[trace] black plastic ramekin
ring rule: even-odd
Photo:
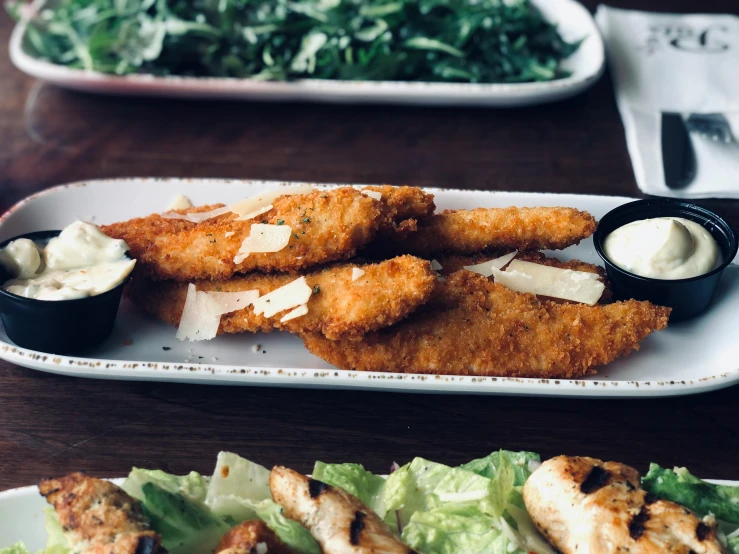
[[[601,219],[594,237],[594,243],[597,253],[604,261],[607,273],[613,286],[615,299],[627,299],[648,300],[655,304],[672,307],[671,321],[679,321],[691,318],[703,312],[710,305],[724,269],[729,265],[737,254],[738,244],[737,233],[726,220],[714,212],[691,203],[669,198],[656,198],[627,203],[611,211]],[[694,221],[706,229],[716,241],[722,255],[723,261],[720,266],[705,274],[690,278],[673,280],[666,280],[639,276],[623,269],[612,263],[603,250],[603,244],[607,236],[616,229],[634,221],[660,217],[678,217]]]
[[[116,287],[102,294],[78,299],[49,301],[26,298],[0,289],[0,314],[7,336],[18,346],[29,349],[54,354],[75,354],[80,353],[103,342],[112,332],[126,280]],[[59,230],[26,233],[0,243],[0,249],[14,240],[25,238],[40,242],[44,242],[60,234]],[[13,277],[0,265],[0,283],[4,283]]]

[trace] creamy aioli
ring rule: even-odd
[[[1,285],[4,290],[21,296],[42,300],[68,300],[98,295],[117,287],[131,272],[136,262],[124,256],[129,247],[124,241],[107,237],[96,225],[78,221],[63,229],[59,236],[49,240],[45,247],[23,238],[13,241],[0,252],[0,264],[15,277]]]
[[[634,221],[611,232],[606,238],[603,244],[605,254],[617,266],[637,275],[658,279],[671,280],[695,277],[709,272],[716,268],[722,261],[717,243],[708,231],[696,222],[681,218],[664,217]]]

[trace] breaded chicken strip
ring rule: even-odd
[[[383,185],[381,186],[371,186],[362,188],[363,191],[372,191],[381,194],[380,202],[383,204],[386,215],[386,221],[381,230],[381,236],[392,237],[398,233],[403,234],[417,230],[417,220],[426,218],[433,214],[435,207],[432,194],[426,193],[419,187]]]
[[[523,494],[527,510],[537,527],[553,546],[564,554],[611,554],[617,552],[633,554],[722,554],[726,552],[716,534],[716,530],[683,506],[651,496],[641,487],[638,471],[621,463],[601,461],[593,458],[560,456],[546,461],[529,478],[524,487]]]
[[[307,528],[320,545],[324,554],[414,554],[413,550],[396,538],[388,525],[358,499],[342,489],[307,477],[287,468],[277,466],[272,469],[269,482],[273,499],[283,507],[286,516],[297,521]]]
[[[54,508],[72,551],[79,554],[167,554],[161,544],[161,537],[150,529],[141,509],[139,501],[132,498],[119,487],[107,481],[88,477],[80,473],[73,473],[59,479],[45,479],[39,485],[40,492]]]
[[[282,196],[273,201],[271,210],[251,220],[238,221],[236,214],[229,213],[198,223],[177,219],[164,218],[158,214],[100,227],[106,235],[125,240],[130,248],[130,255],[138,260],[137,266],[153,279],[186,281],[196,279],[225,280],[237,272],[242,273],[254,270],[271,271],[295,271],[319,264],[350,258],[358,249],[374,239],[386,216],[382,203],[349,186],[330,190],[317,190],[309,194]],[[289,226],[293,231],[288,246],[277,252],[251,254],[238,264],[234,259],[244,239],[250,235],[251,227],[255,222]],[[217,205],[184,210],[178,213],[202,212],[222,206]]]
[[[365,265],[342,264],[306,275],[307,284],[315,291],[308,303],[308,314],[282,323],[279,319],[285,314],[279,313],[272,318],[256,315],[251,307],[221,317],[220,333],[263,332],[280,329],[295,333],[302,332],[317,332],[330,339],[356,340],[366,333],[400,321],[428,300],[433,290],[436,279],[428,261],[410,256],[403,256],[380,263]],[[138,275],[131,282],[129,295],[133,302],[162,321],[177,325],[182,315],[188,284],[171,281],[154,281]],[[195,283],[197,290],[227,292],[257,290],[263,295],[295,280],[297,275],[252,273],[225,281],[199,281]],[[353,281],[353,268],[360,268],[365,273]]]
[[[215,554],[298,554],[295,550],[288,546],[261,520],[250,520],[234,527],[227,533],[223,537],[215,549]]]
[[[591,306],[542,300],[531,294],[518,293],[472,272],[459,271],[440,283],[427,307],[403,322],[378,332],[369,334],[360,341],[329,341],[317,334],[304,335],[303,340],[309,351],[340,368],[367,371],[546,378],[577,378],[594,372],[593,368],[608,363],[638,347],[640,341],[653,332],[666,327],[670,310],[646,302],[630,301]]]
[[[419,224],[417,232],[398,236],[394,245],[394,251],[425,256],[431,256],[442,253],[472,254],[488,249],[528,250],[561,249],[578,243],[594,233],[597,223],[591,214],[571,208],[555,207],[522,208],[510,207],[506,208],[480,208],[469,210],[446,211],[432,216]]]

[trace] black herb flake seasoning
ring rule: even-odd
[[[162,350],[166,351],[170,351],[171,349],[171,347],[164,346],[163,345]]]
[[[310,223],[310,217],[306,217],[301,221],[304,223]]]
[[[282,219],[278,219],[277,221],[277,225],[284,225],[285,221]]]
[[[313,289],[313,294],[319,294],[320,292],[320,288],[317,284]]]

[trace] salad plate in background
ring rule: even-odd
[[[4,330],[0,328],[0,358],[33,369],[71,376],[106,379],[172,381],[205,384],[340,388],[390,391],[608,397],[647,397],[690,394],[726,387],[739,382],[739,344],[733,338],[735,315],[739,305],[739,268],[734,264],[727,267],[713,305],[700,318],[675,324],[645,340],[641,349],[600,369],[598,374],[575,380],[433,375],[341,371],[307,352],[298,337],[284,333],[232,335],[194,343],[177,341],[174,328],[140,312],[124,300],[111,338],[81,357],[51,355],[18,347],[9,340]],[[71,184],[42,191],[11,208],[0,220],[0,240],[43,229],[59,229],[78,219],[97,224],[106,224],[163,211],[175,197],[183,193],[197,205],[236,201],[279,186],[276,182],[181,179],[123,179]],[[621,197],[428,189],[440,210],[514,206],[568,206],[590,212],[596,219],[632,199]],[[559,257],[601,264],[590,238],[557,253]]]
[[[533,82],[466,82],[392,79],[348,80],[310,78],[309,74],[288,80],[270,80],[262,70],[260,78],[239,78],[208,75],[192,76],[175,74],[161,75],[133,72],[122,75],[96,70],[93,63],[77,64],[89,66],[80,68],[53,62],[38,55],[34,45],[44,38],[29,31],[29,20],[43,11],[44,2],[37,1],[32,9],[19,10],[20,21],[11,36],[10,55],[13,62],[21,71],[37,78],[62,87],[96,93],[167,97],[241,99],[280,101],[309,101],[347,103],[382,103],[503,107],[523,106],[560,100],[580,93],[595,83],[604,71],[605,59],[602,39],[589,10],[574,0],[533,0],[533,5],[540,10],[546,20],[554,24],[563,41],[579,45],[573,53],[561,61],[556,79],[550,68],[534,68]],[[430,56],[464,57],[459,51],[432,38],[414,37],[418,46],[427,49]],[[137,47],[138,57],[151,56],[151,44]],[[94,48],[105,48],[105,42],[117,39],[99,36]],[[89,45],[78,41],[75,48],[89,51],[80,57],[90,59]],[[182,22],[177,20],[175,27],[182,31]],[[378,28],[379,23],[373,23],[369,30]],[[154,36],[159,32],[149,29]],[[314,16],[320,21],[321,13]],[[118,2],[116,6],[130,4]],[[168,32],[174,32],[170,24]]]

